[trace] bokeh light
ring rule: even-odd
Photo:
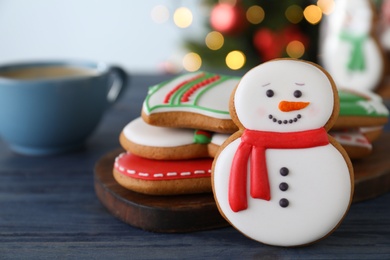
[[[202,64],[202,60],[199,54],[193,52],[189,52],[191,53],[188,53],[184,56],[182,64],[183,64],[184,69],[191,72],[199,70]]]
[[[296,24],[300,22],[303,18],[303,11],[301,7],[297,5],[292,5],[288,7],[285,12],[285,15],[289,22]]]
[[[167,21],[168,21],[170,15],[169,11],[167,7],[163,5],[157,5],[153,7],[151,11],[151,17],[154,22],[159,23],[163,23]]]
[[[332,13],[334,9],[335,5],[335,4],[334,0],[318,0],[317,2],[317,6],[321,9],[324,14],[328,15]]]
[[[262,7],[257,5],[253,5],[247,9],[246,16],[247,19],[250,23],[255,24],[259,24],[264,20],[265,14],[265,13]]]
[[[176,9],[173,16],[174,23],[180,28],[186,28],[190,26],[192,24],[193,18],[192,11],[185,7],[181,7],[177,9]]]
[[[299,41],[292,41],[287,45],[286,49],[287,55],[292,58],[298,58],[302,57],[305,52],[305,47],[303,43]]]
[[[234,6],[227,4],[223,3],[225,4],[220,4],[214,7],[211,12],[210,17],[210,23],[212,28],[221,32],[228,32],[230,31],[237,26],[238,23],[236,10]]]
[[[228,67],[233,70],[237,70],[241,68],[245,65],[246,59],[246,57],[244,53],[240,51],[236,50],[232,51],[227,55],[225,60]]]
[[[223,46],[224,42],[224,38],[222,34],[216,31],[211,31],[213,32],[208,33],[205,39],[206,46],[210,49],[213,50],[217,50],[221,48]]]
[[[318,6],[314,5],[310,5],[306,7],[303,13],[305,18],[308,22],[312,24],[316,24],[320,22],[322,18],[322,11]]]

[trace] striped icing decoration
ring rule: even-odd
[[[364,147],[370,149],[372,149],[372,145],[367,139],[364,135],[358,132],[330,132],[330,135],[335,138],[335,140],[341,144],[342,145],[346,145],[358,147]]]
[[[239,81],[239,77],[228,76],[205,72],[199,72],[197,73],[185,74],[168,81],[163,82],[150,88],[143,104],[143,111],[148,115],[162,112],[179,111],[195,113],[215,118],[230,120],[229,109],[229,98],[231,93]],[[218,97],[213,99],[214,95]],[[196,84],[201,83],[200,86]]]
[[[221,78],[220,75],[215,75],[202,81],[194,85],[190,88],[182,95],[181,102],[187,102],[190,100],[190,96],[194,94],[194,92],[198,90],[203,87],[207,86],[207,85],[219,80]]]
[[[194,76],[194,77],[184,81],[179,84],[172,89],[165,97],[163,103],[165,103],[166,104],[170,102],[171,98],[173,95],[175,93],[181,88],[187,84],[193,81],[202,77],[204,77],[205,73],[201,73],[201,74]]]
[[[128,153],[122,153],[116,157],[114,165],[115,170],[126,176],[133,178],[147,180],[172,180],[179,179],[198,178],[211,177],[211,168],[213,159],[209,158],[205,159],[183,160],[177,161],[170,161],[152,160],[144,158]]]

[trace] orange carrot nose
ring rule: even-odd
[[[302,109],[306,107],[311,103],[309,102],[295,102],[285,101],[281,101],[279,104],[279,109],[284,112],[288,112]]]

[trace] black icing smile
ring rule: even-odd
[[[302,118],[301,114],[298,114],[295,118],[287,120],[280,120],[276,118],[272,115],[271,114],[267,117],[275,123],[280,124],[290,124],[294,123],[299,121],[298,120]]]

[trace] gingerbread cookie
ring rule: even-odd
[[[143,105],[142,114],[143,119],[149,124],[158,126],[186,128],[200,129],[223,133],[231,133],[237,130],[237,128],[230,118],[229,111],[229,98],[232,91],[237,85],[240,78],[204,72],[197,72],[182,75],[174,79],[157,85],[150,88]]]
[[[338,119],[332,129],[358,128],[359,127],[378,127],[382,126],[388,122],[389,111],[383,103],[383,101],[381,97],[370,91],[356,91],[345,89],[339,89],[338,93],[340,100],[340,110]]]
[[[362,127],[358,128],[358,131],[364,135],[367,140],[371,143],[378,139],[382,133],[383,131],[383,126],[375,126],[373,127]]]
[[[320,56],[324,67],[332,76],[338,87],[360,90],[369,90],[373,91],[378,88],[384,76],[385,68],[385,60],[383,50],[378,40],[376,33],[376,15],[371,0],[339,0],[335,2],[334,11],[330,15],[325,17],[321,27],[322,37],[320,51]]]
[[[335,121],[338,113],[338,99],[336,87],[328,74],[315,64],[291,59],[280,59],[265,63],[249,71],[242,79],[232,95],[231,104],[231,112],[233,120],[239,127],[239,131],[234,134],[224,143],[214,161],[212,179],[214,195],[221,214],[237,229],[245,235],[262,243],[279,246],[298,246],[313,243],[327,236],[336,229],[344,217],[350,205],[353,193],[353,172],[351,163],[343,148],[326,133]]]
[[[137,118],[125,126],[120,135],[120,143],[124,149],[136,155],[146,158],[160,160],[181,160],[208,157],[214,157],[219,146],[230,136],[226,134],[214,133],[209,131],[178,128],[159,127],[150,125],[144,122],[142,118]]]
[[[152,195],[168,195],[189,194],[211,192],[211,183],[210,178],[212,162],[212,158],[187,160],[170,161],[164,160],[152,160],[144,158],[128,153],[122,153],[116,158],[113,171],[113,175],[115,179],[119,184],[127,189],[140,193]]]
[[[365,157],[371,154],[373,147],[370,139],[359,129],[350,129],[343,131],[330,131],[330,135],[339,143],[340,143],[347,153],[351,159],[360,159]]]
[[[373,149],[372,143],[379,137],[382,132],[383,126],[387,123],[389,114],[388,110],[384,104],[381,97],[371,91],[359,91],[347,89],[338,89],[340,104],[340,110],[338,119],[332,128],[331,134],[345,149],[351,159],[359,159],[369,155]]]
[[[167,82],[151,87],[143,105],[142,116],[147,123],[152,125],[165,127],[202,129],[216,132],[227,133],[232,133],[236,131],[237,127],[231,119],[228,106],[231,92],[238,82],[240,78],[229,76],[224,76],[203,72],[196,72],[182,75]],[[387,122],[389,114],[380,97],[369,90],[352,90],[339,88],[340,104],[340,115],[334,126],[335,129],[340,129],[383,125]]]

